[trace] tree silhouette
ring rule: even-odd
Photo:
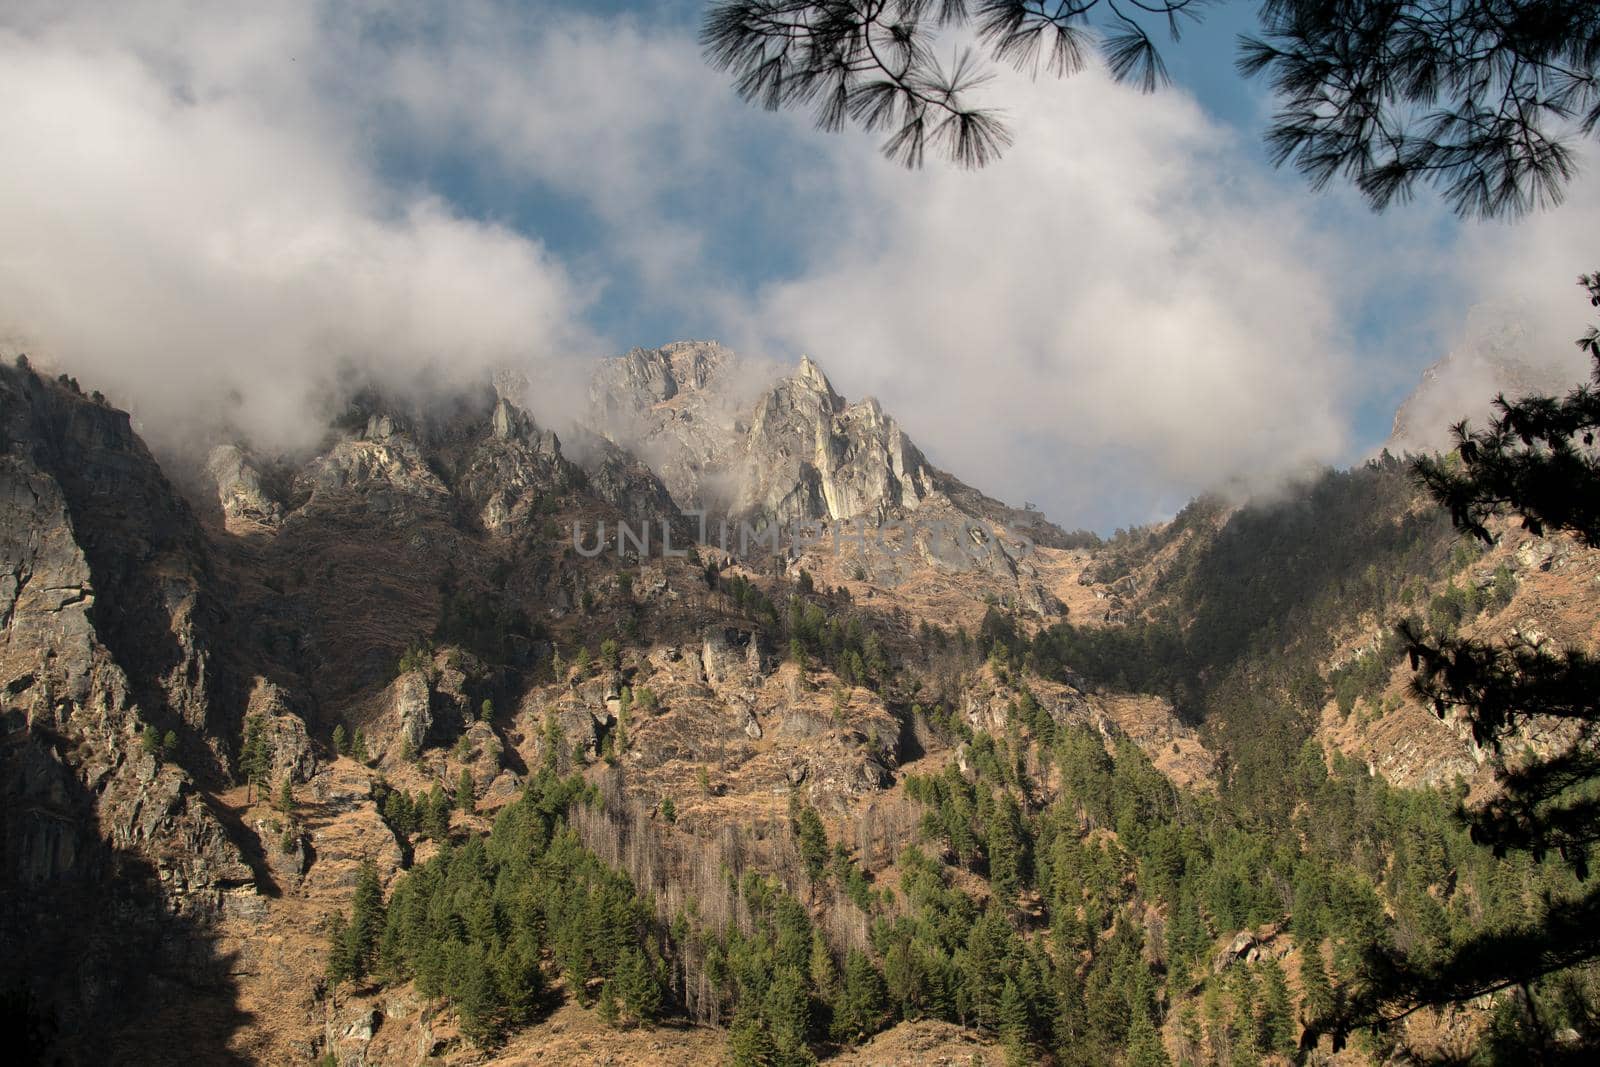
[[[1240,73],[1267,78],[1280,104],[1265,137],[1277,163],[1292,163],[1319,188],[1338,175],[1353,181],[1376,209],[1411,195],[1418,181],[1432,182],[1462,216],[1508,216],[1559,202],[1575,170],[1570,140],[1593,135],[1600,122],[1600,7],[1587,0],[1265,0],[1260,9],[1260,36],[1241,39]],[[1097,51],[1113,77],[1151,92],[1169,79],[1153,33],[1180,39],[1183,18],[1200,19],[1206,0],[716,0],[705,17],[701,37],[709,63],[732,74],[738,94],[769,109],[810,108],[823,130],[888,131],[884,154],[908,166],[920,166],[930,145],[964,167],[983,167],[1000,156],[1012,138],[996,111],[970,102],[990,76],[971,49],[959,50],[948,64],[935,56],[942,35],[973,31],[989,57],[1035,74],[1041,65],[1058,77],[1078,72]]]
[[[1354,1026],[1385,1027],[1422,1007],[1463,1001],[1515,986],[1524,989],[1548,974],[1600,960],[1600,886],[1591,881],[1590,852],[1600,833],[1600,761],[1593,748],[1600,720],[1600,664],[1580,651],[1547,649],[1518,640],[1495,645],[1459,637],[1436,638],[1413,626],[1402,629],[1416,674],[1414,689],[1441,717],[1460,709],[1478,741],[1492,752],[1500,792],[1485,804],[1459,812],[1476,839],[1501,855],[1518,850],[1542,861],[1554,854],[1571,870],[1579,889],[1565,897],[1546,893],[1519,923],[1470,938],[1441,960],[1424,964],[1387,947],[1369,950],[1343,1009],[1332,1013],[1328,1025],[1307,1030],[1306,1041],[1325,1028],[1339,1040]],[[1497,399],[1497,413],[1483,431],[1457,425],[1454,455],[1418,460],[1417,475],[1463,530],[1489,543],[1495,538],[1487,524],[1496,516],[1515,514],[1533,534],[1569,533],[1590,546],[1600,545],[1600,475],[1593,448],[1600,409],[1587,385],[1562,398]],[[1563,748],[1546,754],[1507,753],[1523,727],[1540,720],[1564,722],[1569,730]],[[1595,380],[1600,383],[1600,337],[1592,328],[1578,344],[1596,360]],[[1579,279],[1594,306],[1600,307],[1599,273]]]

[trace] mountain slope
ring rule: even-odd
[[[1430,953],[1570,887],[1477,849],[1450,817],[1451,794],[1391,786],[1487,779],[1464,739],[1409,700],[1387,636],[1398,613],[1488,634],[1508,628],[1593,645],[1596,553],[1513,534],[1486,556],[1462,552],[1395,461],[1324,475],[1268,503],[1197,502],[1171,523],[1099,544],[998,504],[933,467],[877,402],[841,399],[814,362],[765,382],[717,346],[686,342],[604,363],[591,386],[591,428],[557,436],[526,413],[514,380],[431,398],[359,391],[311,453],[258,456],[247,441],[219,442],[185,501],[114,409],[22,368],[0,370],[0,686],[4,696],[5,989],[28,992],[27,1015],[60,1028],[52,1049],[73,1062],[104,1046],[125,1062],[163,1062],[177,1031],[218,1062],[522,1062],[532,1055],[661,1062],[760,1054],[857,1062],[954,1055],[1106,1064],[1155,1054],[1210,1061],[1282,1053],[1313,1017],[1316,978],[1357,990],[1361,954],[1382,943]],[[699,509],[745,522],[798,522],[808,536],[741,556],[711,539],[680,555]],[[1421,1055],[1479,1042],[1491,1012],[1421,1013],[1390,1039]],[[1382,1060],[1383,1046],[1332,1052],[1328,1063]]]

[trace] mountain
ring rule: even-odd
[[[208,1062],[806,1062],[968,1062],[974,1057],[1093,1063],[1287,1056],[1321,993],[1358,988],[1360,954],[1380,943],[1433,954],[1569,889],[1541,870],[1496,860],[1451,819],[1456,796],[1492,790],[1491,768],[1463,730],[1413,702],[1393,632],[1407,614],[1456,632],[1595,645],[1600,553],[1510,530],[1486,553],[1461,545],[1394,459],[1321,475],[1269,502],[1195,501],[1171,522],[1101,541],[1001,504],[937,468],[874,399],[846,401],[809,358],[787,374],[747,364],[714,342],[682,342],[601,362],[577,426],[558,435],[528,414],[528,383],[509,376],[446,394],[358,389],[313,450],[274,456],[235,439],[161,465],[118,411],[68,377],[0,367],[0,790],[0,995],[27,1060],[170,1063],[175,1042]],[[1417,1013],[1386,1039],[1421,1057],[1518,1031],[1519,999],[1498,994],[1489,1004]],[[1374,1062],[1381,1053],[1321,1038],[1320,1062]],[[782,534],[740,553],[742,528]]]
[[[599,366],[590,385],[590,420],[612,442],[646,459],[657,470],[679,508],[706,512],[715,526],[725,521],[737,534],[740,524],[774,523],[789,531],[811,523],[824,541],[840,527],[908,526],[893,555],[915,553],[919,565],[986,572],[993,582],[989,591],[1020,603],[1039,617],[1058,614],[1061,606],[1026,560],[1035,545],[1063,549],[1093,541],[1090,536],[1068,534],[1035,511],[1008,507],[934,467],[874,397],[847,403],[814,360],[803,356],[795,372],[759,387],[735,355],[714,342],[685,342],[653,350],[637,349]],[[867,571],[903,570],[879,554],[878,562],[864,561]]]
[[[1424,371],[1418,384],[1397,409],[1387,447],[1393,454],[1424,453],[1449,448],[1452,442],[1451,428],[1464,417],[1481,426],[1492,411],[1492,399],[1501,393],[1512,399],[1530,395],[1564,395],[1587,377],[1586,369],[1575,351],[1557,355],[1534,350],[1534,332],[1514,309],[1485,306],[1472,310],[1460,341]]]

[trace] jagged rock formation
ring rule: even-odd
[[[909,523],[910,529],[886,553],[860,565],[877,577],[899,582],[911,566],[985,572],[1009,591],[1004,596],[1045,617],[1060,611],[1060,601],[1041,584],[1026,557],[1033,543],[1060,547],[1067,535],[1036,512],[1006,507],[932,466],[899,425],[871,396],[850,404],[835,390],[817,362],[803,355],[794,374],[780,378],[747,402],[741,395],[751,378],[732,353],[713,342],[683,342],[655,350],[638,349],[601,365],[590,384],[591,420],[609,438],[649,460],[680,508],[706,511],[717,528],[711,539],[722,542],[724,520],[734,542],[745,524],[755,529],[770,522],[785,531],[779,544],[796,550],[792,531],[814,525],[821,540],[829,539],[828,527],[848,526],[856,545],[863,525],[876,531],[886,524]]]
[[[235,444],[223,444],[215,447],[207,459],[205,474],[216,486],[218,499],[224,515],[229,522],[273,527],[282,522],[283,505],[271,497],[264,487],[262,477],[253,460],[245,451]]]
[[[795,371],[747,397],[754,368],[745,368],[731,352],[714,342],[680,342],[654,350],[637,349],[599,366],[590,385],[591,419],[598,429],[651,464],[681,508],[703,508],[734,518],[781,522],[862,518],[874,521],[905,514],[937,496],[966,509],[972,517],[1009,520],[1023,516],[1043,532],[1045,525],[1034,512],[1014,512],[935,469],[874,397],[850,403],[838,394],[816,361],[803,355]]]
[[[1139,619],[1165,589],[1176,555],[1218,533],[1223,514],[1135,551],[1078,548],[1035,512],[1010,509],[937,469],[875,400],[845,401],[813,360],[764,383],[716,344],[683,343],[607,361],[592,382],[591,428],[552,433],[521,408],[517,382],[423,400],[359,393],[313,454],[266,458],[233,441],[209,452],[209,483],[186,505],[118,412],[25,370],[0,369],[0,773],[0,969],[0,985],[26,981],[83,1049],[107,1033],[120,1062],[162,1062],[161,1015],[129,1017],[184,977],[171,1011],[211,1005],[185,1033],[208,1061],[307,1062],[331,1051],[347,1064],[469,1057],[447,1011],[408,988],[331,996],[321,981],[329,916],[348,905],[358,866],[370,859],[386,881],[439,846],[393,829],[392,789],[418,796],[468,780],[475,802],[448,816],[459,838],[479,831],[545,766],[586,775],[627,835],[598,820],[583,831],[667,903],[684,904],[683,866],[711,846],[783,860],[790,797],[813,804],[866,870],[888,872],[925,815],[902,788],[906,775],[962,767],[980,754],[967,737],[1014,732],[1024,697],[1056,727],[1086,727],[1110,749],[1133,744],[1174,783],[1207,791],[1226,769],[1165,698],[1097,689],[1068,671],[1035,678],[1025,663],[985,664],[981,652],[938,676],[929,647],[963,656],[992,609],[1027,632],[1065,617],[1092,627]],[[1479,566],[1512,565],[1526,592],[1483,623],[1581,644],[1597,638],[1586,602],[1600,565],[1563,542],[1516,542]],[[750,559],[707,545],[692,558],[573,550],[572,526],[680,524],[694,507],[753,522],[812,523],[822,540]],[[1413,706],[1364,725],[1325,717],[1323,738],[1402,782],[1443,782],[1478,763],[1457,736]],[[931,663],[914,681],[795,654],[785,626],[791,599],[825,607],[842,629],[864,621],[896,661]],[[246,719],[265,729],[267,789],[245,786],[236,764]],[[825,535],[856,523],[889,539],[892,550],[835,549]],[[902,1051],[973,1044],[960,1033],[874,1045]],[[662,1039],[662,1060],[709,1054],[693,1034]],[[171,754],[146,750],[145,726],[175,735]],[[1364,618],[1340,641],[1372,644]],[[734,601],[735,580],[760,595]],[[508,1059],[532,1047],[515,1035]]]
[[[0,987],[29,987],[41,1008],[74,1034],[66,1047],[83,1051],[133,1021],[160,984],[180,983],[200,997],[223,990],[222,965],[200,933],[242,895],[253,895],[258,878],[240,844],[196,788],[225,774],[235,726],[218,689],[210,645],[217,621],[204,589],[206,566],[198,527],[120,412],[84,397],[69,383],[49,383],[23,367],[0,369],[0,690],[4,695],[4,735],[0,753]],[[146,729],[173,740],[166,765],[139,740]],[[219,1034],[196,1030],[195,1048],[213,1048]]]

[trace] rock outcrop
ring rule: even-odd
[[[1062,607],[1025,560],[1032,545],[1064,545],[1067,535],[1033,510],[1009,508],[932,466],[891,415],[872,397],[847,403],[814,360],[803,356],[796,369],[746,396],[756,373],[715,342],[685,342],[654,350],[636,350],[602,365],[591,382],[590,421],[611,441],[648,461],[679,508],[708,514],[707,540],[742,554],[766,551],[804,553],[803,535],[816,544],[844,539],[857,547],[860,571],[879,581],[898,584],[915,568],[985,572],[1010,601],[1039,616],[1057,615]],[[907,527],[884,542],[878,531],[899,524]]]
[[[0,986],[29,990],[40,1010],[74,1033],[84,1049],[128,1022],[153,983],[181,981],[199,996],[226,996],[226,969],[215,956],[205,930],[258,878],[237,838],[196,787],[225,774],[237,724],[218,696],[211,644],[219,619],[204,590],[207,566],[197,524],[121,413],[81,394],[70,380],[49,382],[23,366],[0,368],[0,713]],[[196,1032],[195,1048],[220,1036]]]

